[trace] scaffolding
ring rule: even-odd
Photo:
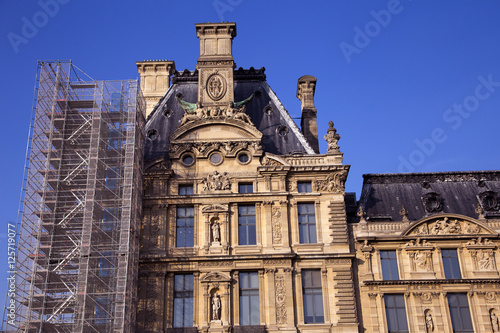
[[[32,136],[22,212],[18,227],[19,237],[17,251],[16,273],[15,320],[6,324],[6,332],[133,332],[135,328],[136,293],[138,268],[140,221],[142,212],[143,136],[145,103],[137,80],[107,81],[93,81],[69,61],[38,62],[36,109],[32,127]]]

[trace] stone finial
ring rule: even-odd
[[[408,213],[409,213],[404,206],[403,204],[402,207],[400,211],[399,210],[399,214],[402,216],[402,220],[405,222],[408,222],[409,221],[407,217]]]
[[[328,144],[327,153],[335,153],[339,152],[339,147],[337,143],[340,139],[341,136],[337,133],[337,130],[333,127],[334,125],[333,121],[329,121],[329,130],[328,128],[327,133],[324,137]]]
[[[482,208],[480,203],[478,202],[477,206],[475,210],[475,211],[478,215],[478,219],[484,219],[484,209]]]
[[[360,217],[360,222],[364,223],[368,222],[365,219],[366,213],[363,209],[363,208],[360,204],[357,214],[357,216]]]

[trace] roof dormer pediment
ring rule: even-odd
[[[434,237],[439,238],[443,236],[466,236],[475,237],[479,235],[498,236],[498,233],[493,230],[488,226],[477,220],[463,215],[455,214],[437,214],[421,219],[402,232],[402,236]]]

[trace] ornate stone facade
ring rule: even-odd
[[[230,44],[237,31],[232,23],[196,25],[201,45],[201,53],[197,67],[197,76],[179,74],[173,86],[179,93],[169,93],[149,119],[147,131],[156,128],[158,133],[147,142],[147,146],[159,150],[164,154],[147,163],[140,270],[143,277],[140,283],[138,332],[176,332],[181,330],[201,332],[358,332],[353,275],[354,254],[349,249],[346,211],[344,206],[345,182],[350,167],[342,164],[342,154],[337,150],[327,155],[315,154],[307,138],[303,136],[264,81],[257,86],[253,83],[256,78],[261,80],[266,77],[252,69],[245,76],[240,69],[234,72]],[[263,112],[264,117],[277,117],[288,120],[271,133],[257,125],[255,112]],[[311,83],[299,83],[300,93],[306,107],[315,108]],[[188,100],[193,94],[183,88],[197,77],[198,101]],[[234,77],[241,81],[237,86],[249,85],[249,95],[239,98],[235,90]],[[315,308],[309,308],[312,297],[307,288],[314,292]],[[162,131],[173,119],[176,123],[168,132]],[[309,131],[315,132],[315,124],[310,123]],[[159,110],[172,111],[169,117]],[[293,153],[298,148],[302,149],[302,154]]]
[[[235,23],[217,23],[196,24],[201,51],[196,70],[173,74],[172,85],[149,117],[146,127],[146,155],[140,265],[137,332],[388,332],[390,323],[389,312],[399,311],[402,332],[453,332],[452,306],[458,299],[468,307],[474,332],[498,332],[500,309],[498,260],[500,221],[498,194],[500,190],[500,172],[366,175],[359,203],[354,194],[344,192],[349,169],[338,146],[340,136],[331,121],[326,131],[327,154],[319,154],[314,98],[316,79],[311,76],[300,77],[296,96],[301,100],[302,120],[300,130],[265,80],[264,69],[235,69],[231,43],[236,34]]]

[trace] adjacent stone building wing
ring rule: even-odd
[[[370,174],[364,175],[364,182],[359,204],[366,214],[366,219],[373,222],[380,221],[400,221],[402,206],[406,211],[406,217],[412,222],[433,214],[443,214],[450,213],[463,215],[474,218],[482,217],[489,218],[500,218],[498,199],[500,188],[500,171],[473,171],[468,172],[415,173],[401,174]]]

